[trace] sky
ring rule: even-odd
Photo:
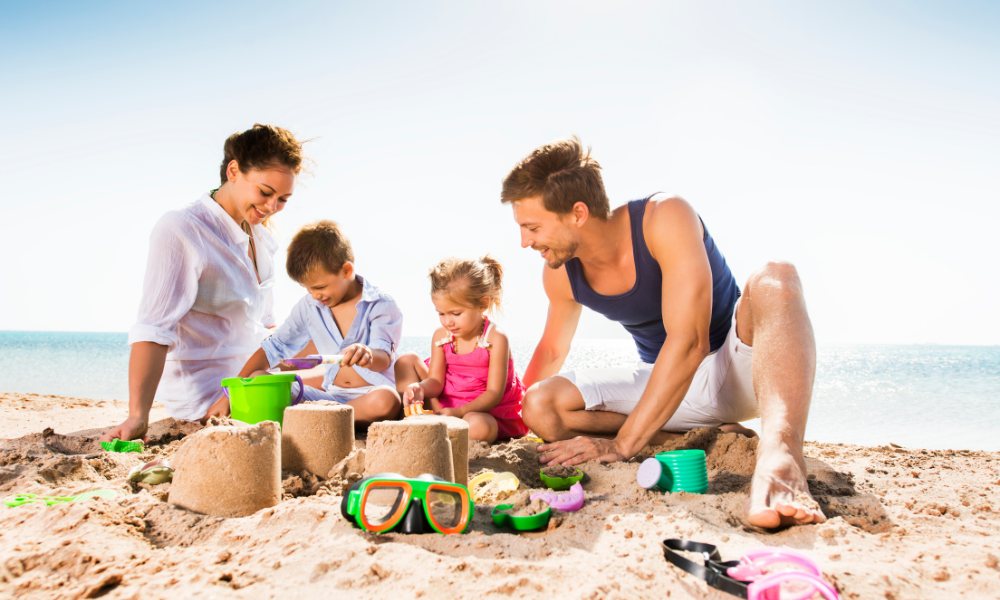
[[[521,158],[542,143],[575,134],[594,149],[613,205],[663,190],[686,198],[703,218],[740,282],[769,260],[790,260],[800,270],[818,343],[1000,344],[996,235],[1000,211],[1000,4],[984,2],[386,2],[170,2],[14,2],[0,4],[0,139],[0,209],[5,218],[0,247],[0,330],[126,331],[136,317],[151,227],[164,212],[181,208],[217,184],[223,139],[258,122],[279,124],[306,140],[308,164],[287,207],[275,220],[281,253],[297,227],[324,217],[338,221],[354,243],[357,270],[397,299],[405,315],[404,335],[429,336],[437,325],[426,272],[443,257],[493,255],[506,266],[504,309],[499,319],[514,338],[537,339],[545,319],[541,258],[521,247],[510,209],[499,202],[501,180]],[[624,337],[619,325],[585,313],[578,336]],[[304,292],[283,275],[275,286],[280,319]]]

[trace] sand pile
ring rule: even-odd
[[[326,477],[330,470],[353,451],[355,442],[353,408],[336,402],[319,401],[303,403],[287,408],[284,413],[282,428],[282,469],[295,472],[306,471],[316,476]]]
[[[446,425],[451,450],[455,482],[467,485],[469,477],[469,424],[462,418],[438,415],[418,415],[407,419],[408,422],[413,421],[440,422]]]
[[[178,507],[209,515],[231,517],[251,515],[261,509],[276,505],[282,497],[281,472],[281,432],[278,423],[266,421],[250,426],[218,426],[208,427],[188,437],[174,455],[173,462],[175,471],[168,501]]]
[[[558,515],[548,530],[521,534],[497,530],[489,515],[494,503],[477,503],[471,532],[462,536],[364,534],[340,516],[341,482],[364,471],[360,439],[354,452],[330,470],[338,480],[285,472],[286,486],[299,477],[298,490],[276,505],[245,517],[223,518],[198,514],[161,501],[149,490],[131,493],[124,476],[132,466],[162,456],[174,461],[184,438],[163,443],[171,435],[160,435],[143,456],[92,452],[88,433],[66,435],[76,422],[70,410],[48,431],[0,441],[0,490],[71,494],[93,488],[121,490],[121,497],[51,506],[38,503],[0,510],[0,597],[67,598],[283,597],[292,589],[297,597],[468,597],[687,598],[726,597],[664,562],[659,541],[670,536],[716,543],[727,560],[762,546],[784,546],[804,552],[817,561],[845,599],[993,597],[1000,568],[1000,509],[994,500],[1000,487],[1000,453],[927,451],[807,443],[811,490],[830,517],[825,524],[763,534],[742,524],[747,496],[742,487],[748,482],[756,442],[711,430],[696,432],[686,440],[707,449],[710,481],[708,495],[662,494],[639,489],[634,480],[638,462],[609,465],[585,464],[587,504],[578,512]],[[472,445],[470,476],[488,468],[516,473],[528,487],[539,489],[537,455],[532,440],[522,439],[492,446]],[[108,406],[106,422],[118,420],[125,405]],[[6,411],[0,394],[0,420],[19,413]]]
[[[365,459],[365,476],[381,473],[396,473],[409,477],[416,477],[423,474],[431,474],[449,481],[454,481],[454,471],[451,445],[446,424],[438,421],[419,421],[412,417],[401,421],[386,421],[374,423],[369,427]]]

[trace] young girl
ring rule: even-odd
[[[432,300],[443,326],[433,335],[430,360],[422,361],[414,353],[400,356],[395,367],[397,387],[403,399],[404,411],[408,414],[428,398],[434,413],[464,418],[468,423],[470,439],[492,441],[525,435],[529,431],[521,419],[521,402],[525,389],[514,369],[507,336],[495,328],[485,314],[500,306],[502,267],[496,260],[487,256],[477,260],[446,259],[430,272]]]

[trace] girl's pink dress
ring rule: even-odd
[[[456,354],[454,341],[452,335],[435,343],[444,350],[445,366],[444,387],[438,399],[443,407],[455,407],[464,405],[474,400],[486,390],[488,377],[490,357],[489,345],[486,340],[491,327],[489,320],[484,318],[484,329],[479,342],[472,352],[465,354]],[[523,436],[529,431],[521,419],[522,401],[524,393],[524,386],[514,368],[513,359],[509,358],[506,384],[501,402],[489,412],[498,422],[498,439],[506,439]]]

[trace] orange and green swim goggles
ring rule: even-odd
[[[406,533],[429,533],[454,534],[468,532],[474,512],[474,505],[466,486],[443,480],[427,473],[415,479],[392,473],[384,473],[365,478],[353,484],[343,498],[340,508],[344,517],[366,531],[373,533],[401,532]]]

